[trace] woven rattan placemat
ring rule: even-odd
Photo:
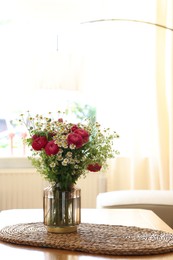
[[[149,229],[134,227],[111,225],[82,223],[78,227],[77,232],[65,234],[48,233],[43,223],[40,222],[36,223],[19,224],[5,227],[0,232],[0,240],[3,241],[20,245],[25,245],[37,247],[45,247],[68,250],[85,252],[94,254],[115,255],[150,255],[173,252],[173,234],[161,231]]]

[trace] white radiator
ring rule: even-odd
[[[48,186],[48,183],[42,178],[40,174],[35,171],[35,169],[0,169],[0,210],[19,208],[42,208],[42,203],[43,191],[44,187]],[[77,185],[81,190],[81,204],[83,208],[96,208],[96,197],[99,192],[106,192],[106,180],[104,176],[100,173],[89,173],[86,178],[82,178],[78,181]]]

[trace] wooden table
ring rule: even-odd
[[[163,254],[151,256],[139,256],[134,257],[118,256],[113,256],[95,255],[78,252],[76,252],[44,248],[39,248],[27,246],[21,246],[8,243],[0,242],[0,259],[8,259],[25,260],[30,259],[35,260],[57,260],[55,259],[64,260],[90,260],[95,259],[99,260],[104,259],[166,259],[173,259],[173,253]],[[118,225],[135,226],[145,228],[149,228],[168,232],[173,233],[173,230],[156,215],[156,214],[149,210],[137,209],[82,209],[82,222],[89,223]],[[11,225],[19,223],[24,223],[42,221],[43,217],[43,213],[41,209],[30,209],[22,210],[8,210],[0,212],[0,229],[8,225]]]

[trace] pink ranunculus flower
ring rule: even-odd
[[[93,172],[97,172],[101,170],[102,166],[97,163],[93,163],[95,164],[89,164],[87,168],[89,171]]]
[[[71,133],[69,134],[68,134],[67,138],[67,142],[69,146],[72,144],[73,144],[77,147],[75,148],[79,148],[82,147],[83,143],[83,141],[82,136],[76,133]]]
[[[48,141],[46,137],[47,136],[36,136],[36,135],[32,137],[33,141],[32,142],[32,147],[34,150],[38,151],[45,147]]]
[[[59,148],[57,144],[55,144],[54,140],[49,141],[46,145],[45,148],[45,150],[46,154],[50,156],[50,155],[54,155],[58,153],[59,152]]]
[[[87,143],[89,140],[89,134],[86,130],[78,128],[78,129],[75,130],[74,133],[81,135],[82,139],[83,139],[83,143]]]

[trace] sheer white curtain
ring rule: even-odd
[[[107,173],[108,185],[108,190],[123,189],[173,189],[172,152],[172,74],[173,69],[172,64],[172,55],[173,41],[172,30],[145,22],[127,21],[112,21],[108,20],[89,23],[83,25],[82,46],[83,60],[80,73],[80,86],[83,92],[90,95],[95,101],[97,108],[97,118],[103,125],[113,127],[120,135],[120,139],[118,142],[118,148],[120,151],[121,155],[110,163],[110,167]],[[153,19],[157,23],[167,27],[168,18],[172,17],[171,8],[172,1],[167,2],[160,1],[156,2],[155,8],[156,14],[156,19],[153,13]]]

